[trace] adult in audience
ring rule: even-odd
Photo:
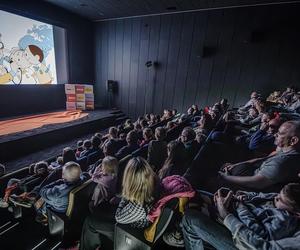
[[[159,193],[157,189],[158,185],[158,179],[154,172],[147,162],[143,158],[135,157],[128,162],[124,173],[122,187],[122,198],[117,208],[117,209],[98,210],[86,218],[83,226],[80,244],[80,250],[94,250],[98,247],[102,249],[113,249],[114,228],[115,223],[128,224],[136,228],[143,229],[149,225],[149,222],[147,216],[150,211],[155,200],[155,194]]]
[[[92,145],[92,144],[91,140],[87,140],[89,139],[85,140],[83,143],[83,146],[84,150],[80,153],[80,157],[78,158],[81,158],[87,156],[91,153],[93,152]]]
[[[161,169],[160,169],[158,174],[161,180],[167,176],[174,175],[183,175],[187,169],[186,154],[186,152],[183,143],[179,141],[174,141],[169,142],[167,146],[167,150],[168,156],[164,164]]]
[[[138,135],[136,131],[134,130],[133,130],[128,133],[126,138],[127,144],[127,145],[123,147],[115,154],[116,158],[120,160],[129,154],[133,152],[139,148],[138,141]]]
[[[180,138],[181,141],[184,145],[185,150],[187,159],[186,157],[187,162],[191,162],[194,158],[196,154],[197,154],[199,150],[201,145],[197,143],[196,139],[195,141],[196,135],[196,134],[194,130],[190,127],[185,127],[182,131]]]
[[[149,143],[148,150],[148,158],[147,158],[149,163],[153,168],[155,172],[159,170],[159,169],[163,164],[165,160],[167,157],[167,144],[164,140],[166,136],[166,132],[165,128],[161,127],[157,127],[155,130],[155,140],[153,140]]]
[[[225,182],[227,184],[250,189],[258,189],[262,190],[268,188],[278,190],[284,184],[297,181],[296,176],[300,169],[300,121],[289,121],[282,124],[279,129],[275,139],[275,144],[280,150],[279,152],[263,161],[261,165],[256,170],[254,165],[247,166],[250,168],[253,167],[253,175],[249,176],[233,176],[227,171],[224,173],[220,172],[220,176]]]
[[[111,127],[110,126],[109,131],[108,137],[102,145],[102,150],[104,146],[109,140],[112,144],[114,149],[114,154],[116,154],[120,149],[124,145],[122,141],[119,140],[118,135],[118,129],[115,127]]]
[[[148,128],[145,128],[143,131],[143,139],[140,144],[140,147],[144,147],[142,146],[149,144],[153,139],[153,134],[152,129]]]
[[[255,105],[255,103],[259,97],[259,94],[258,93],[254,91],[255,92],[252,92],[250,96],[250,100],[248,101],[247,102],[247,103],[240,107],[238,110],[239,113],[243,113],[247,112],[249,108]]]
[[[217,249],[298,249],[300,237],[300,225],[299,221],[300,215],[300,184],[289,184],[283,188],[279,194],[268,194],[242,193],[235,196],[230,192],[223,194],[222,189],[218,190],[208,206],[216,209],[210,210],[206,215],[196,210],[189,210],[185,212],[182,224],[186,250],[198,249],[204,249],[203,240]],[[219,218],[220,224],[215,219],[216,217]],[[217,211],[216,215],[213,211]]]

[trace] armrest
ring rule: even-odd
[[[58,236],[56,235],[63,237],[64,233],[65,225],[65,220],[64,216],[55,212],[48,208],[47,209],[48,224],[49,232],[52,235]]]

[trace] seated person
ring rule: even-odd
[[[51,162],[48,168],[50,171],[55,170],[55,169],[63,166],[63,158],[62,156],[58,156],[55,162]]]
[[[256,92],[252,92],[250,96],[250,100],[245,104],[238,109],[238,113],[241,113],[242,114],[248,111],[249,108],[255,105],[256,100],[259,98],[259,94]]]
[[[143,139],[140,144],[140,147],[144,147],[142,146],[149,144],[153,139],[153,134],[152,129],[148,128],[145,128],[143,131]]]
[[[169,131],[175,127],[176,127],[176,123],[173,121],[168,121],[165,127],[167,131]]]
[[[6,171],[6,169],[4,165],[2,164],[0,164],[0,177],[4,175],[5,175]]]
[[[250,107],[248,111],[248,115],[246,117],[239,119],[240,123],[243,125],[248,126],[252,126],[257,125],[260,121],[261,120],[261,116],[259,116],[258,110],[254,107]]]
[[[92,146],[92,152],[100,151],[101,141],[101,139],[100,138],[96,136],[92,136],[91,140]]]
[[[127,145],[123,147],[115,154],[116,158],[120,160],[129,154],[133,152],[139,148],[138,141],[138,135],[136,131],[134,130],[133,130],[128,133],[126,138],[127,144]]]
[[[220,176],[223,180],[225,185],[232,185],[232,187],[241,187],[249,189],[258,189],[260,190],[268,188],[274,191],[278,190],[285,184],[296,181],[295,177],[300,170],[300,163],[299,165],[300,157],[300,121],[288,121],[281,125],[275,138],[275,145],[279,148],[279,152],[272,156],[266,158],[258,168],[253,164],[248,165],[247,167],[254,174],[246,176],[235,176],[231,175],[227,168],[224,173],[220,172]],[[235,169],[238,166],[236,163]]]
[[[137,122],[134,126],[134,130],[135,130],[138,136],[138,140],[141,141],[143,140],[143,133],[142,126],[138,123]]]
[[[80,157],[78,158],[81,158],[87,156],[91,153],[93,152],[92,146],[92,142],[89,140],[85,140],[83,143],[83,148],[84,150],[80,153]]]
[[[283,188],[279,194],[270,194],[240,193],[243,194],[234,196],[231,191],[224,195],[222,189],[218,190],[214,196],[213,200],[205,198],[204,204],[208,203],[210,208],[214,207],[215,209],[209,209],[208,213],[210,217],[196,210],[191,209],[185,212],[182,225],[185,242],[185,248],[188,250],[195,249],[204,249],[203,240],[218,249],[297,249],[298,240],[295,238],[300,236],[300,225],[299,221],[300,215],[300,184],[288,184]],[[214,217],[220,219],[217,221],[210,218]],[[217,222],[221,220],[221,224]]]
[[[160,179],[162,179],[168,176],[175,175],[182,175],[186,172],[188,165],[186,161],[186,152],[183,143],[175,140],[170,142],[167,146],[167,150],[168,156],[158,174]]]
[[[58,180],[47,185],[40,189],[40,193],[41,199],[37,201],[37,207],[41,205],[37,212],[38,212],[36,219],[36,221],[44,223],[47,220],[46,215],[46,208],[49,208],[54,211],[60,213],[65,213],[68,207],[69,195],[70,191],[81,184],[87,179],[87,175],[81,175],[81,170],[80,165],[75,162],[68,162],[63,166],[62,177]]]
[[[97,207],[102,203],[104,202],[108,203],[113,202],[112,199],[115,195],[117,190],[117,182],[118,164],[118,160],[112,156],[108,156],[103,159],[101,164],[97,167],[92,175],[92,178],[93,182],[97,183],[97,187],[96,185],[92,198],[92,201],[90,205],[90,209],[93,210]]]
[[[0,200],[0,207],[5,208],[9,207],[9,202],[12,202],[13,204],[22,206],[27,207],[31,207],[32,203],[23,202],[26,195],[27,197],[27,191],[28,191],[26,186],[29,182],[33,182],[37,185],[41,183],[48,175],[48,163],[43,161],[42,161],[35,164],[32,164],[29,169],[29,175],[24,178],[20,179],[13,178],[8,181],[7,186],[5,190],[5,194],[3,199]],[[21,196],[19,199],[19,195]]]
[[[82,151],[84,150],[83,145],[83,141],[81,140],[80,139],[77,143],[76,153],[75,154],[77,158],[79,158]]]
[[[167,157],[167,144],[164,140],[166,136],[166,132],[165,128],[161,127],[157,127],[155,130],[155,140],[153,140],[149,143],[148,150],[148,162],[153,168],[155,172],[159,170],[162,166]]]
[[[185,127],[182,132],[180,138],[181,141],[184,145],[186,153],[186,160],[189,162],[191,162],[199,151],[201,145],[197,143],[196,139],[195,141],[196,135],[196,134],[194,130],[190,127]]]
[[[248,146],[249,150],[254,151],[257,153],[264,154],[268,154],[275,150],[276,148],[275,144],[274,143],[275,139],[275,135],[278,131],[278,129],[282,123],[282,119],[276,118],[271,120],[267,123],[263,123],[260,127],[255,133],[251,135]]]
[[[111,127],[110,126],[109,131],[107,138],[104,142],[101,147],[103,150],[104,145],[109,141],[112,143],[114,150],[113,154],[116,154],[119,150],[121,148],[125,145],[124,144],[123,140],[119,140],[118,133],[118,129],[115,127]]]

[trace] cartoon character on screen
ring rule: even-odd
[[[30,45],[25,48],[24,55],[26,59],[33,68],[34,69],[34,73],[33,75],[36,80],[39,84],[51,84],[53,80],[51,73],[49,69],[43,62],[44,58],[44,54],[42,50],[38,46],[34,45]]]
[[[4,57],[2,63],[2,67],[0,67],[0,84],[7,84],[13,82],[11,83],[20,84],[22,81],[22,70],[21,65],[23,64],[29,66],[24,60],[23,51],[18,48],[13,48],[10,53],[9,57]]]

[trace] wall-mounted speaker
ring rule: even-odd
[[[107,91],[111,93],[117,93],[118,91],[118,86],[117,81],[111,80],[107,80]]]

